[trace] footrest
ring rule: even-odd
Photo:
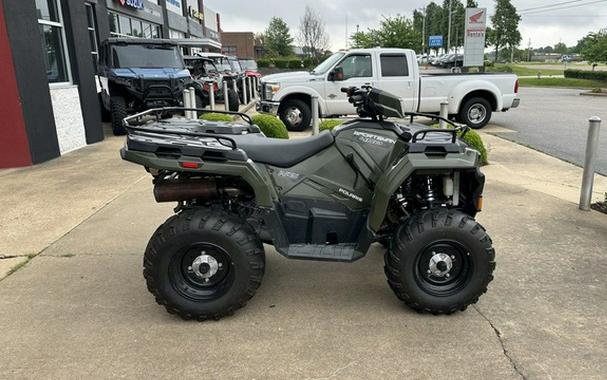
[[[288,258],[301,259],[321,260],[334,261],[354,261],[364,256],[355,250],[356,244],[317,245],[309,244],[294,244],[288,246],[287,253]]]

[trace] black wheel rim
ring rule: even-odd
[[[177,293],[186,298],[195,301],[209,301],[217,299],[224,295],[230,288],[234,282],[235,274],[234,264],[228,252],[222,248],[216,245],[207,243],[199,243],[180,249],[173,257],[169,265],[169,276],[170,282]],[[218,263],[218,268],[214,274],[207,278],[203,278],[197,275],[192,267],[196,259],[202,255],[211,257]],[[208,273],[209,267],[205,264],[201,271]]]
[[[418,285],[423,291],[431,295],[441,297],[446,297],[454,294],[462,290],[468,283],[473,271],[473,264],[470,255],[470,251],[460,243],[444,240],[446,241],[437,241],[430,244],[418,254],[414,271],[414,277]],[[438,254],[444,254],[448,256],[452,266],[447,273],[441,276],[434,273],[430,273],[430,261]]]

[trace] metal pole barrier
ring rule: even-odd
[[[319,99],[318,95],[313,95],[311,99],[312,116],[313,134],[314,135],[318,135],[319,133]]]
[[[215,81],[211,81],[207,82],[209,86],[209,105],[211,110],[215,110],[215,91],[214,93],[215,85]]]
[[[248,97],[247,86],[246,77],[244,77],[241,79],[242,85],[242,93],[243,105],[249,104],[248,103]]]
[[[440,117],[447,119],[448,117],[448,105],[449,105],[448,101],[442,101],[440,104]],[[441,129],[445,128],[446,126],[446,122],[442,120],[440,120],[439,123]]]
[[[190,108],[190,96],[189,94],[190,90],[188,89],[184,89],[183,94],[183,107],[186,108]],[[186,110],[184,113],[184,117],[187,119],[189,119],[189,111]]]
[[[228,93],[229,87],[227,81],[224,80],[223,83],[223,95],[225,111],[229,111],[230,109],[229,104],[229,100]]]
[[[601,123],[601,119],[597,116],[589,118],[589,128],[588,133],[584,168],[579,208],[585,211],[590,211],[592,199],[593,186],[595,171],[595,160],[599,142],[599,135]]]
[[[257,99],[258,97],[258,78],[256,77],[252,77],[253,85],[253,90],[254,98]]]
[[[247,77],[247,83],[249,92],[249,102],[251,102],[252,101],[254,97],[253,82],[252,77]]]
[[[191,108],[197,108],[196,96],[196,92],[194,88],[190,87],[190,94],[189,92],[190,98],[190,102]],[[190,114],[190,118],[194,120],[197,119],[197,111],[191,111]]]

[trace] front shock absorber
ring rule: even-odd
[[[435,192],[433,184],[433,179],[429,176],[427,176],[425,182],[425,189],[424,199],[426,202],[428,206],[428,208],[432,208],[433,204],[436,199]]]

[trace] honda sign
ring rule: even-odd
[[[466,11],[465,36],[464,47],[464,67],[479,66],[483,66],[484,62],[484,57],[486,33],[487,13],[486,8],[467,8]]]

